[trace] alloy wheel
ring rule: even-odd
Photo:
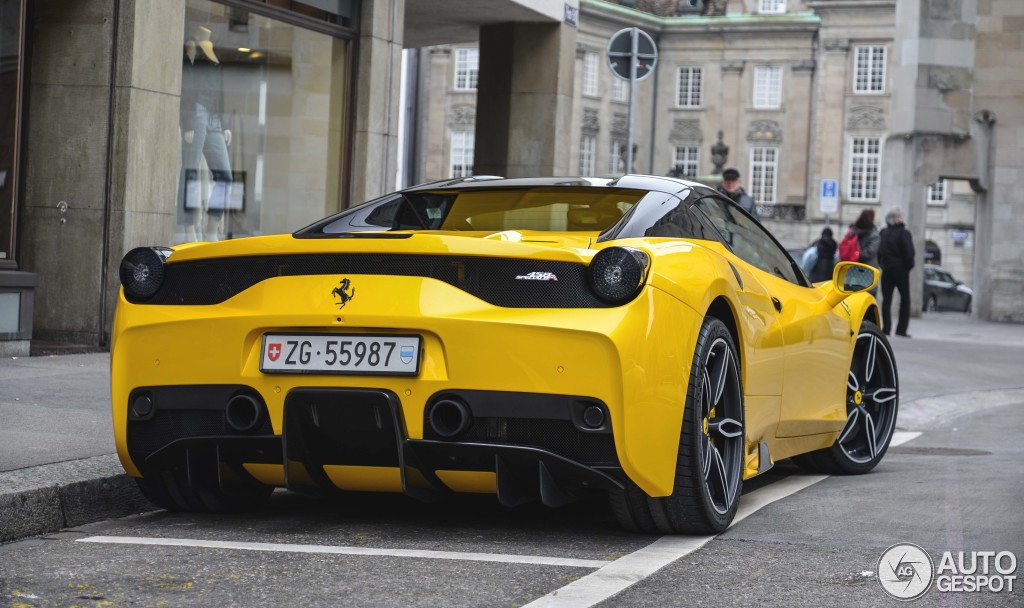
[[[702,424],[701,449],[703,475],[714,510],[720,514],[729,512],[737,498],[741,482],[744,439],[741,388],[737,361],[728,342],[719,338],[712,343],[703,372],[700,408]]]
[[[897,386],[895,362],[890,351],[882,341],[882,337],[870,332],[862,332],[858,337],[847,385],[847,421],[837,441],[839,446],[850,460],[857,463],[869,463],[887,446],[895,427],[897,399]]]

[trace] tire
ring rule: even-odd
[[[925,310],[928,312],[934,312],[938,311],[937,298],[933,295],[931,295],[927,298]]]
[[[895,428],[899,404],[899,386],[894,354],[887,339],[874,324],[865,321],[858,334],[847,382],[847,423],[831,447],[794,457],[793,461],[806,470],[817,473],[838,474],[861,474],[869,472],[880,462],[888,448]]]
[[[712,534],[726,530],[734,518],[741,493],[745,442],[743,393],[735,344],[727,326],[717,318],[709,317],[704,321],[697,340],[684,411],[673,492],[670,496],[652,498],[631,483],[624,492],[611,494],[610,500],[613,512],[621,525],[630,530],[652,533]]]
[[[235,487],[231,493],[222,490],[212,491],[208,490],[200,491],[192,489],[176,471],[167,470],[142,478],[136,478],[136,482],[143,496],[156,506],[171,511],[186,511],[208,513],[237,513],[260,508],[268,499],[275,488],[258,484],[251,484]]]

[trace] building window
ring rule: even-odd
[[[678,176],[689,179],[696,179],[698,174],[699,166],[699,150],[698,146],[675,146],[674,151],[673,170],[678,171]]]
[[[179,122],[181,165],[178,171],[175,232],[169,238],[174,244],[199,240],[215,240],[288,232],[346,206],[348,187],[343,167],[349,164],[345,142],[346,108],[349,98],[351,41],[207,0],[185,0],[183,12],[180,107],[173,112]]]
[[[945,205],[948,195],[948,180],[940,180],[928,186],[926,200],[927,204],[932,205]]]
[[[881,158],[881,139],[876,137],[855,137],[851,139],[850,172],[848,192],[850,200],[865,201],[877,201],[879,197],[879,182]]]
[[[786,0],[759,0],[758,11],[761,14],[782,14],[786,12]]]
[[[621,174],[625,172],[626,164],[626,142],[619,140],[612,140],[610,149],[608,169],[610,174]]]
[[[591,176],[595,175],[596,167],[596,138],[591,135],[583,135],[580,142],[579,163],[579,172],[581,176]]]
[[[778,148],[772,147],[752,147],[751,154],[750,173],[751,177],[749,194],[759,203],[776,203],[776,189],[778,169]]]
[[[475,48],[457,48],[455,54],[455,81],[454,86],[455,90],[465,91],[476,90],[478,81],[479,61],[479,49]]]
[[[450,177],[467,177],[473,175],[474,141],[474,132],[470,131],[456,131],[451,133],[450,172]]]
[[[598,96],[598,75],[599,57],[598,53],[588,52],[584,54],[583,73],[583,87],[582,94],[586,96],[594,97]]]
[[[884,46],[855,46],[854,92],[858,94],[877,94],[884,93],[885,89],[886,50]]]
[[[678,72],[677,87],[677,107],[702,107],[703,78],[703,69],[700,67],[680,67]]]
[[[618,77],[614,76],[612,80],[612,87],[611,98],[613,101],[624,102],[628,101],[629,91],[629,82]]]
[[[778,66],[756,66],[754,73],[754,83],[753,104],[755,109],[775,109],[780,108],[781,104],[782,72],[782,68]]]

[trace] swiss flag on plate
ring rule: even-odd
[[[281,343],[270,343],[267,350],[267,354],[270,361],[275,362],[277,361],[281,353]]]

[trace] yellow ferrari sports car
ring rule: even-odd
[[[618,178],[463,178],[417,186],[362,204],[289,234],[131,250],[123,259],[112,349],[113,426],[120,460],[152,503],[167,509],[226,512],[259,506],[276,487],[315,493],[400,492],[428,501],[466,492],[492,494],[505,506],[537,501],[554,507],[593,493],[605,494],[617,519],[628,529],[666,533],[710,533],[726,529],[736,513],[743,483],[786,457],[815,472],[865,473],[884,456],[895,427],[898,404],[897,367],[869,290],[877,281],[876,269],[842,261],[830,282],[811,284],[788,253],[759,222],[710,187],[672,178],[630,175]]]

